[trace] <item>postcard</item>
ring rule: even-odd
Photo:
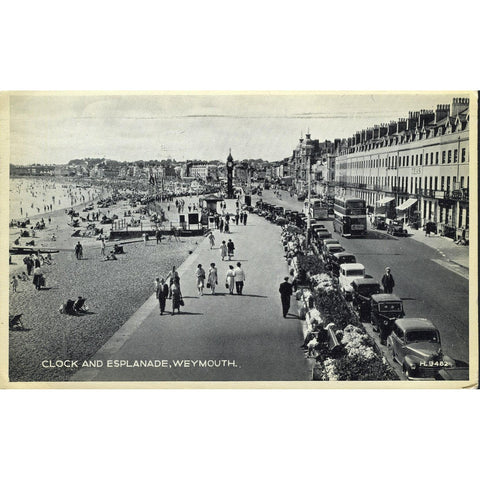
[[[2,273],[0,386],[7,388],[474,388],[478,385],[477,135],[479,94],[471,91],[433,92],[102,92],[5,92],[0,94],[0,170],[2,186]]]

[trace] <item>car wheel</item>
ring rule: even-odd
[[[406,376],[409,377],[411,376],[411,372],[409,368],[404,364],[403,367],[403,371]]]

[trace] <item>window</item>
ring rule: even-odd
[[[443,151],[442,154],[442,163],[446,163],[445,162],[447,158],[447,152]]]
[[[430,177],[429,180],[429,189],[432,190],[432,183],[433,177]]]
[[[445,178],[443,175],[441,178],[441,189],[443,192],[445,185]]]
[[[418,154],[415,156],[415,164],[417,167],[419,158]]]
[[[435,177],[434,180],[434,190],[438,190],[438,177]]]
[[[409,166],[409,157],[407,154],[406,159],[406,166]]]
[[[464,148],[462,148],[461,159],[462,163],[465,162],[466,158],[466,149]]]
[[[464,186],[464,177],[462,177],[464,176],[460,177],[460,188],[462,188],[463,190]]]
[[[450,150],[448,150],[448,162],[446,163],[451,163],[452,159],[452,151]]]
[[[422,165],[423,159],[423,154],[420,154],[419,163],[419,165]]]
[[[438,164],[439,162],[439,152],[436,152],[435,159],[435,163]]]
[[[447,180],[447,191],[450,191],[450,178],[448,175]]]
[[[429,153],[426,153],[425,158],[425,165],[428,165],[428,161]]]
[[[454,150],[453,162],[456,163],[458,162],[458,151],[459,150],[455,149]]]

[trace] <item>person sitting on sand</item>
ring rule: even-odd
[[[104,258],[104,261],[115,260],[117,260],[117,258],[113,251],[110,251],[108,255]]]
[[[77,300],[75,302],[73,306],[74,311],[78,313],[86,313],[88,310],[87,306],[85,305],[86,299],[81,296],[79,296]]]

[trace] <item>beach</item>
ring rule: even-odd
[[[51,248],[59,251],[52,254],[52,262],[41,266],[46,278],[46,288],[35,290],[31,277],[26,281],[19,280],[15,294],[10,286],[9,304],[10,314],[23,314],[22,319],[25,330],[11,330],[9,335],[10,349],[9,375],[11,381],[66,381],[72,372],[67,369],[44,368],[42,362],[60,359],[85,360],[92,356],[152,294],[156,277],[166,277],[173,266],[179,266],[194,250],[203,237],[165,237],[159,245],[154,238],[145,243],[141,238],[131,239],[123,245],[126,253],[118,256],[116,261],[104,261],[98,236],[78,237],[71,236],[77,229],[71,226],[71,218],[62,207],[44,216],[43,208],[49,197],[38,194],[46,190],[41,184],[36,184],[35,198],[38,206],[42,211],[30,217],[32,225],[43,217],[46,223],[44,230],[36,230],[35,237],[21,237],[18,246],[25,246],[28,241],[35,240],[34,248]],[[68,299],[76,300],[80,296],[85,297],[88,314],[73,316],[60,313],[59,309]],[[87,214],[82,209],[94,196],[103,194],[101,188],[97,186],[91,191],[85,191],[76,195],[77,200],[84,201],[75,207],[82,217]],[[121,218],[129,202],[118,202],[106,208],[99,209],[96,203],[93,212],[116,214]],[[27,271],[23,261],[24,255],[11,255],[10,277]],[[74,248],[79,240],[83,248],[83,259],[79,260],[75,257]],[[11,246],[18,237],[20,229],[15,227],[9,230]],[[173,201],[169,215],[171,219],[177,218]],[[96,225],[104,228],[104,233],[108,235],[111,225]],[[113,242],[106,242],[106,253],[113,247]],[[87,222],[81,221],[83,232]],[[30,189],[24,196],[32,195]],[[32,185],[30,181],[23,185]]]

